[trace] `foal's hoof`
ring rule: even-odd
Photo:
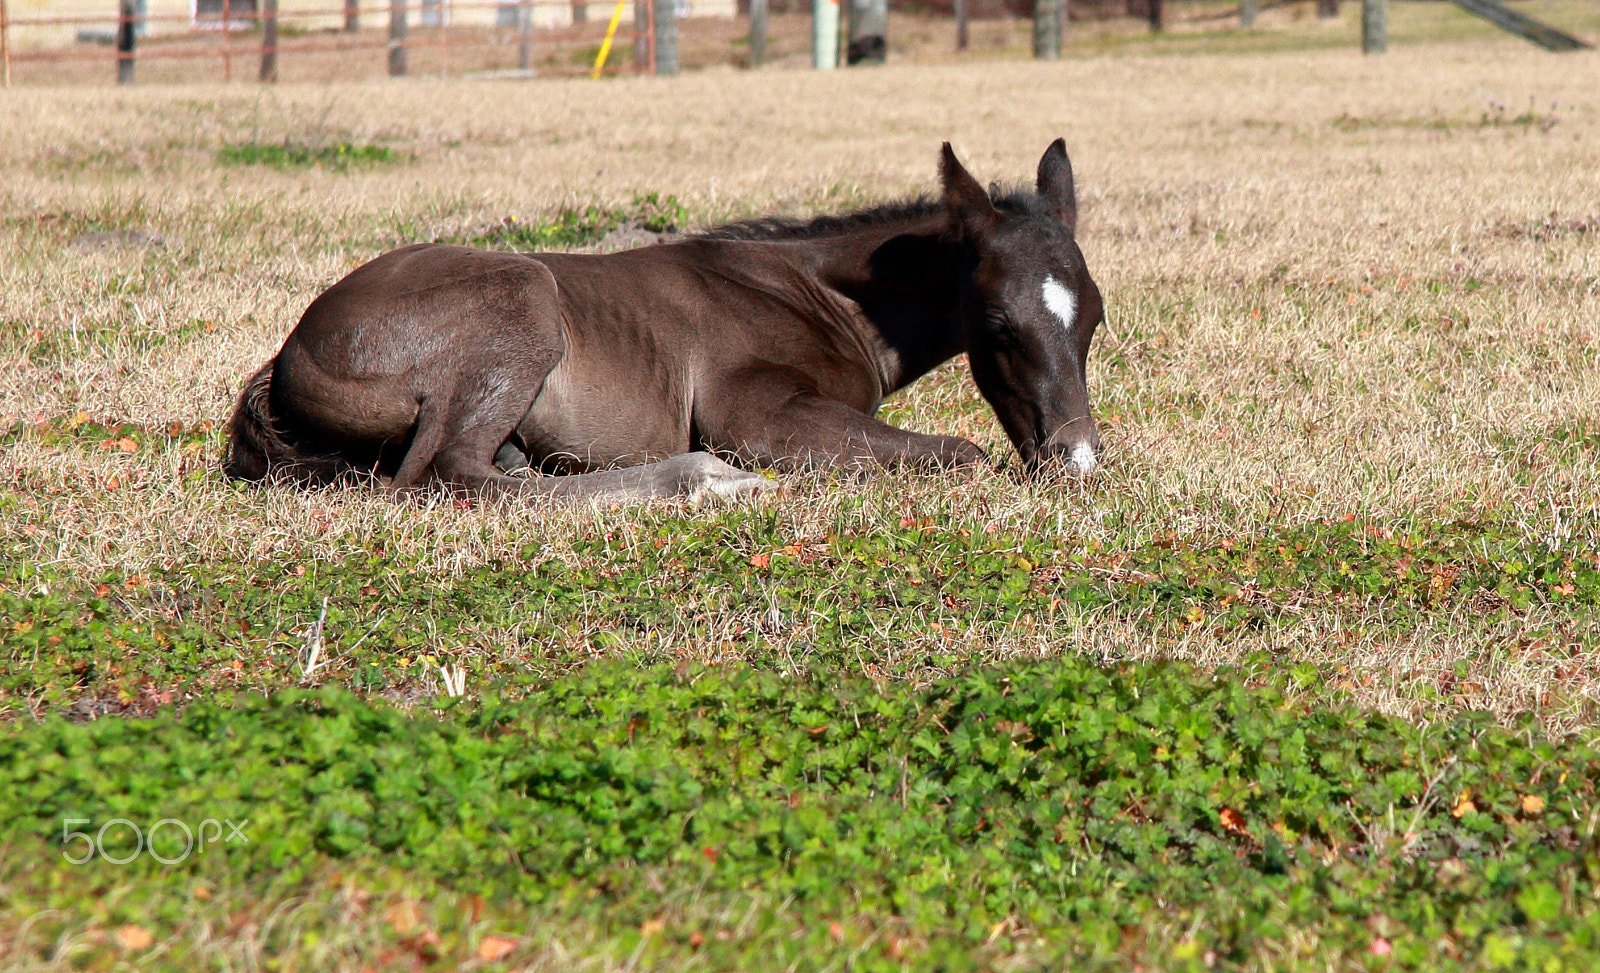
[[[726,500],[744,500],[776,491],[779,485],[764,476],[739,469],[707,453],[691,453],[681,457],[689,468],[682,483],[685,492],[693,504],[697,505],[711,498]]]

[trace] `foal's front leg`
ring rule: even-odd
[[[768,411],[754,410],[729,425],[727,441],[714,443],[715,448],[729,450],[754,463],[782,468],[886,466],[916,465],[948,468],[985,463],[987,454],[971,440],[949,436],[922,434],[900,429],[834,400],[814,396],[787,401],[782,407]]]

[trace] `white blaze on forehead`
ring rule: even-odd
[[[1042,291],[1043,300],[1047,309],[1056,315],[1066,329],[1070,332],[1074,327],[1077,311],[1077,300],[1075,294],[1056,280],[1053,276],[1047,276],[1044,281]]]

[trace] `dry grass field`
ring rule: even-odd
[[[401,243],[457,235],[509,215],[535,221],[568,204],[622,205],[642,191],[677,195],[696,226],[751,214],[831,211],[931,188],[937,143],[949,138],[981,178],[1024,179],[1048,139],[1064,134],[1075,158],[1084,211],[1080,241],[1109,301],[1090,371],[1109,460],[1088,484],[1027,485],[1004,472],[969,477],[888,475],[866,484],[794,483],[775,514],[795,538],[939,510],[976,529],[1040,532],[1062,551],[1135,546],[1168,537],[1238,538],[1340,517],[1403,533],[1487,517],[1577,560],[1596,558],[1600,379],[1600,106],[1593,54],[1558,58],[1499,43],[1427,48],[1368,60],[1351,51],[1247,57],[930,67],[839,74],[706,72],[668,81],[379,84],[351,87],[12,91],[0,96],[5,261],[0,264],[0,415],[6,423],[213,424],[225,419],[244,374],[270,355],[312,296],[362,261]],[[217,477],[218,432],[203,439],[126,451],[16,440],[1,453],[6,556],[87,576],[214,560],[331,559],[377,535],[445,577],[533,542],[558,551],[577,524],[623,531],[658,511],[560,512],[508,507],[394,506],[375,494],[237,490]],[[1153,627],[1114,610],[982,639],[973,654],[1088,652],[1110,658],[1174,655],[1216,665],[1264,649],[1274,658],[1349,667],[1345,687],[1361,701],[1417,716],[1461,706],[1535,714],[1558,732],[1596,725],[1595,615],[1543,590],[1525,613],[1475,612],[1468,590],[1397,626],[1385,604],[1307,601],[1259,632]],[[886,406],[893,422],[973,436],[1004,464],[1009,449],[962,369],[953,364]],[[218,146],[255,139],[385,144],[404,160],[345,171],[219,165]],[[93,228],[141,228],[168,238],[164,247],[79,250],[70,241]],[[734,599],[711,629],[736,630],[767,606]],[[712,643],[684,631],[650,651],[703,656]],[[500,631],[467,652],[500,653],[522,641]],[[1472,679],[1439,680],[1464,662]]]
[[[1161,658],[1238,668],[1311,704],[1350,703],[1427,725],[1476,709],[1559,739],[1600,726],[1600,55],[1549,55],[1507,38],[1399,48],[1379,59],[1346,48],[1237,55],[899,65],[833,74],[715,68],[670,79],[517,82],[427,81],[321,86],[24,87],[0,93],[0,667],[0,716],[135,714],[231,692],[330,683],[411,705],[436,696],[444,669],[461,666],[467,696],[504,695],[599,658],[797,670],[828,663],[894,687],[918,686],[976,663],[1076,655],[1112,663]],[[573,207],[629,208],[642,193],[677,197],[689,229],[758,214],[828,213],[933,189],[938,143],[949,139],[979,179],[1021,182],[1058,134],[1073,154],[1082,206],[1079,240],[1109,308],[1089,368],[1106,461],[1088,481],[1033,482],[1017,476],[1006,441],[958,360],[886,404],[885,418],[911,428],[972,436],[997,460],[992,472],[789,478],[779,499],[754,508],[561,508],[438,500],[396,504],[374,491],[238,487],[218,475],[223,425],[245,375],[271,355],[311,298],[360,263],[406,242],[471,238],[508,217],[536,226]],[[241,165],[224,148],[281,145],[389,152],[355,164]],[[982,542],[988,563],[1019,578],[1014,602],[960,595],[962,553]],[[39,636],[52,613],[78,618],[89,604],[111,641],[72,654]],[[905,612],[874,594],[939,576],[954,594]],[[507,565],[571,583],[525,596],[491,587]],[[161,235],[158,245],[83,246],[82,234],[125,229]],[[926,546],[900,560],[872,543],[926,530]],[[569,968],[559,942],[532,965]]]

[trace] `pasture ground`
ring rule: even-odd
[[[1552,57],[1508,39],[1401,48],[1378,60],[1346,50],[897,67],[832,75],[711,70],[668,80],[0,91],[0,640],[0,791],[0,962],[11,968],[234,968],[931,966],[1293,969],[1590,968],[1599,943],[1594,738],[1600,723],[1600,97],[1594,53]],[[789,478],[782,500],[749,509],[548,509],[234,487],[216,475],[224,421],[243,376],[272,353],[309,299],[366,258],[417,239],[583,244],[623,218],[694,227],[753,214],[827,212],[931,188],[938,142],[949,138],[979,179],[1024,179],[1052,137],[1066,136],[1081,186],[1081,243],[1110,309],[1089,369],[1107,462],[1086,484],[1017,478],[1002,435],[957,362],[885,405],[890,422],[976,438],[1000,463],[986,474]],[[254,818],[251,849],[174,866],[61,863],[62,821],[221,817]],[[83,245],[86,232],[157,232],[157,246]]]

